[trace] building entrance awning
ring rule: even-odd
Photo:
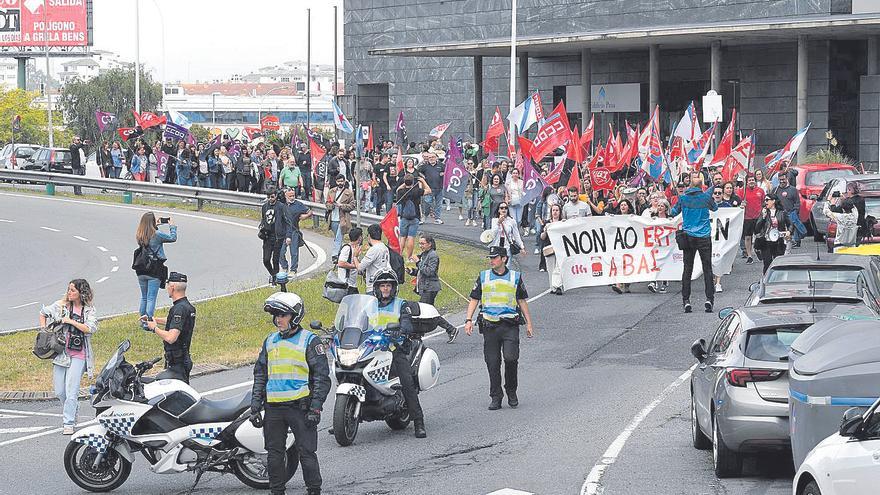
[[[781,18],[678,25],[674,26],[659,26],[643,29],[628,29],[593,31],[567,35],[521,37],[517,39],[517,50],[538,58],[574,54],[585,48],[611,51],[643,48],[652,44],[681,48],[703,46],[719,40],[728,45],[738,45],[794,41],[800,34],[825,39],[857,39],[880,34],[880,16],[874,14],[855,15],[802,16]],[[494,39],[444,43],[378,47],[368,51],[369,55],[380,56],[430,57],[447,56],[510,56],[510,38]]]

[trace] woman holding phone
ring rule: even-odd
[[[164,250],[164,244],[176,242],[177,238],[177,227],[169,217],[156,218],[153,212],[147,212],[142,216],[136,231],[136,239],[139,246],[147,251],[147,255],[160,262],[158,268],[149,273],[136,271],[141,292],[141,296],[138,315],[152,317],[155,310],[157,296],[159,288],[164,285],[167,273],[164,263],[167,259]]]

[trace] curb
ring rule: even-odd
[[[57,400],[54,391],[0,391],[0,402],[19,402],[42,401]],[[191,373],[191,377],[201,376],[229,370],[233,368],[224,365],[212,363],[193,365]],[[81,388],[79,392],[79,400],[88,399],[90,395],[88,388]]]

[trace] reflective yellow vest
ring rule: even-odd
[[[309,368],[306,357],[306,349],[315,335],[307,330],[302,329],[294,335],[285,339],[278,331],[267,337],[266,344],[268,374],[266,388],[267,402],[272,403],[289,402],[309,396]]]
[[[379,306],[378,300],[374,300],[372,311],[370,312],[369,323],[371,328],[378,331],[384,331],[391,324],[399,324],[400,320],[400,312],[404,302],[401,298],[395,298],[391,303],[383,307]]]
[[[518,307],[516,297],[516,292],[521,274],[510,269],[506,275],[498,275],[492,269],[481,272],[482,286],[482,292],[481,301],[483,318],[488,321],[497,322],[503,319],[515,319],[518,315]]]

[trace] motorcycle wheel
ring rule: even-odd
[[[98,451],[94,448],[80,443],[70,442],[65,450],[63,458],[64,466],[68,476],[78,487],[91,492],[108,492],[121,486],[129,477],[131,469],[131,463],[121,456],[113,449],[108,449],[97,469],[92,466]]]
[[[270,488],[269,481],[268,467],[265,455],[258,455],[252,454],[244,458],[233,460],[230,464],[234,474],[242,483],[252,488],[264,490]],[[287,470],[285,483],[293,477],[297,470],[299,462],[299,457],[295,446],[291,446],[287,451]]]
[[[359,426],[359,418],[355,417],[355,412],[358,406],[358,400],[355,396],[347,395],[338,395],[335,402],[333,420],[334,437],[340,446],[349,446],[354,442]]]
[[[406,429],[409,424],[411,419],[408,411],[404,408],[401,412],[394,416],[385,419],[386,424],[393,430],[402,430]]]

